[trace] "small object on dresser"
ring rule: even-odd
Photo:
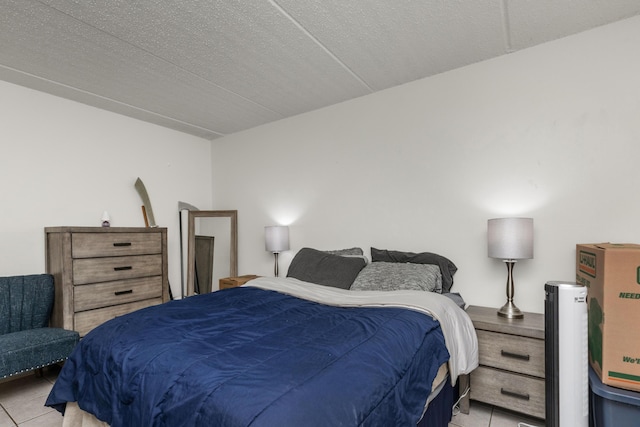
[[[250,281],[260,276],[254,275],[242,275],[244,276],[233,277],[221,278],[219,281],[219,289],[221,290],[241,286]]]
[[[104,211],[101,218],[101,226],[104,227],[110,227],[110,217],[108,212],[106,211]]]

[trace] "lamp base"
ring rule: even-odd
[[[520,319],[524,317],[524,313],[511,301],[508,301],[505,305],[498,310],[497,314],[499,316],[511,319]]]
[[[279,276],[278,261],[278,257],[279,253],[278,252],[274,252],[275,261],[274,264],[274,277],[278,277]]]
[[[519,319],[524,317],[524,315],[521,311],[513,302],[514,293],[513,270],[516,260],[512,259],[504,260],[508,272],[506,288],[507,302],[503,307],[499,309],[497,313],[499,316],[511,319]]]

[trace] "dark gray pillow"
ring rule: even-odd
[[[331,254],[311,248],[302,248],[294,257],[289,267],[287,277],[292,277],[300,280],[317,284],[345,289],[349,289],[360,271],[364,267],[366,263],[364,259],[359,257],[348,257]]]
[[[371,258],[372,262],[382,261],[383,262],[413,263],[420,264],[431,264],[438,265],[440,269],[442,277],[442,293],[449,293],[453,283],[453,276],[457,270],[455,264],[447,258],[437,254],[428,252],[418,253],[387,250],[382,250],[371,247]]]
[[[459,293],[445,293],[444,296],[448,297],[456,303],[460,308],[464,310],[466,306],[466,303],[462,297]]]

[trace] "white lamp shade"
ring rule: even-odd
[[[533,258],[533,218],[498,218],[488,220],[488,229],[487,233],[488,247],[488,257],[495,258],[506,260],[529,259]]]
[[[265,226],[265,250],[274,253],[278,253],[284,251],[289,250],[289,226]]]

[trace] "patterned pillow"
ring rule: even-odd
[[[442,293],[442,276],[438,265],[427,264],[375,262],[369,264],[361,270],[350,289],[353,290],[372,290],[381,291],[404,290],[416,290]]]

